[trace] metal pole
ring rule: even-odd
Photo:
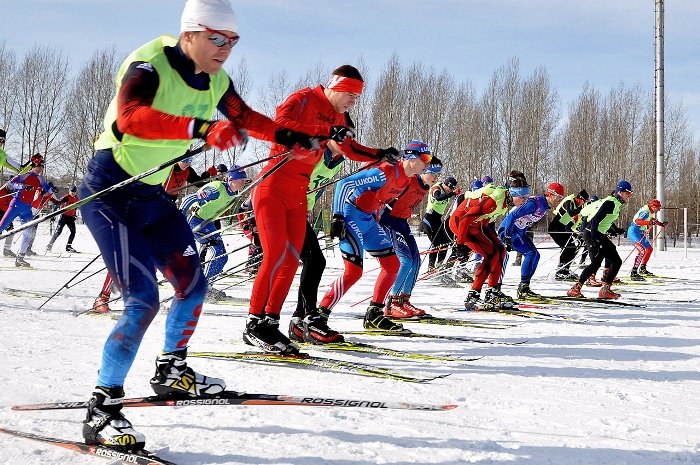
[[[655,73],[656,137],[656,198],[660,201],[662,205],[665,203],[664,194],[665,175],[664,162],[664,9],[663,0],[656,0],[656,53],[655,57],[656,67]],[[666,251],[665,231],[662,230],[657,238],[655,250]],[[664,210],[662,209],[657,213],[659,221],[665,221],[665,217]]]
[[[688,256],[688,208],[683,208],[684,222],[684,248],[685,258],[689,257]]]

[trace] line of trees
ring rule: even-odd
[[[406,65],[394,54],[375,77],[362,58],[353,63],[364,75],[367,89],[352,112],[360,142],[370,146],[401,146],[413,137],[425,140],[445,164],[444,172],[454,175],[464,187],[486,173],[501,182],[512,168],[525,172],[536,193],[550,181],[560,181],[570,193],[585,188],[592,194],[607,195],[619,179],[629,179],[636,192],[622,219],[626,222],[639,206],[655,196],[656,159],[653,91],[638,84],[630,86],[622,82],[605,92],[585,84],[574,101],[563,104],[544,67],[523,75],[516,57],[494,71],[486,87],[478,90],[468,79],[457,80],[446,70],[438,71],[419,62]],[[68,184],[79,181],[92,154],[92,142],[102,130],[102,116],[114,92],[114,77],[122,59],[114,48],[99,50],[77,70],[71,70],[69,58],[60,51],[38,45],[20,59],[0,41],[0,126],[8,131],[7,153],[23,161],[37,151],[47,158],[47,175]],[[670,102],[665,110],[666,206],[673,208],[690,207],[690,223],[700,223],[699,147],[690,130],[686,111],[680,102]],[[294,89],[326,83],[331,70],[342,63],[327,65],[319,62],[296,72],[298,77],[291,79],[288,70],[280,70],[257,88],[255,109],[272,116],[276,107]],[[216,163],[232,163],[242,156],[258,159],[267,155],[267,144],[254,143],[244,152],[206,153],[200,167]],[[229,72],[240,94],[250,102],[254,85],[244,60]],[[346,163],[344,174],[358,167],[352,163]]]

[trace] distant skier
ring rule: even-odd
[[[636,281],[640,281],[644,280],[644,276],[653,277],[653,274],[647,270],[646,266],[652,254],[653,248],[648,236],[652,226],[658,225],[663,228],[667,226],[668,222],[661,222],[656,219],[655,215],[659,212],[662,207],[661,202],[657,199],[653,199],[638,210],[627,230],[627,238],[631,241],[638,253],[635,259],[630,275],[631,279]]]
[[[521,278],[517,293],[518,299],[531,299],[542,297],[530,289],[530,282],[539,262],[540,254],[527,232],[530,227],[544,217],[549,209],[558,204],[565,194],[564,188],[559,182],[552,182],[547,187],[543,195],[529,196],[530,187],[510,187],[509,192],[516,206],[507,214],[499,226],[498,233],[499,237],[508,249],[512,249],[522,253],[524,258],[521,267]],[[519,201],[523,203],[518,206]]]
[[[448,176],[441,182],[434,184],[429,190],[426,212],[422,219],[422,229],[428,236],[431,242],[431,249],[428,258],[428,269],[431,270],[444,262],[448,252],[448,246],[451,241],[447,230],[447,226],[443,221],[449,205],[452,198],[461,194],[457,181],[453,176]]]
[[[185,197],[182,201],[180,209],[186,216],[195,238],[205,252],[204,272],[209,284],[205,300],[209,302],[215,302],[226,298],[225,292],[214,288],[211,283],[212,278],[221,273],[228,259],[221,234],[215,225],[214,220],[233,205],[245,183],[247,178],[246,173],[234,164],[223,181],[218,180],[207,183],[196,192]]]
[[[604,274],[602,281],[603,283],[599,292],[599,299],[617,299],[621,295],[611,290],[611,286],[620,268],[622,261],[615,246],[606,235],[611,234],[616,235],[622,233],[623,229],[617,227],[614,223],[618,218],[622,205],[626,203],[633,194],[632,187],[628,181],[620,180],[614,191],[607,197],[585,207],[581,213],[582,219],[581,230],[584,241],[590,246],[591,263],[582,271],[578,281],[568,292],[569,297],[584,297],[581,291],[584,282],[598,270],[604,260],[609,261],[609,268]]]
[[[77,210],[74,208],[66,211],[60,216],[57,227],[46,248],[47,253],[51,251],[53,245],[62,232],[64,226],[68,227],[70,233],[65,250],[68,252],[78,252],[73,248],[72,244],[76,234],[76,216]],[[77,186],[73,185],[69,192],[69,193],[60,198],[58,206],[61,207],[66,207],[76,203],[79,199],[77,193]]]
[[[43,177],[42,174],[44,170],[44,159],[40,154],[36,154],[31,157],[31,169],[27,173],[17,175],[10,180],[9,184],[15,191],[14,196],[6,212],[0,221],[0,231],[4,231],[15,218],[19,217],[23,225],[33,219],[32,204],[38,190],[42,189],[48,192],[52,192],[50,187]],[[24,258],[34,234],[34,229],[30,227],[24,230],[19,251],[15,259],[15,266],[20,267],[32,267]]]
[[[578,277],[570,271],[571,264],[575,259],[577,247],[574,234],[572,228],[575,222],[574,218],[580,213],[589,197],[588,192],[584,189],[577,194],[570,194],[562,199],[560,203],[553,209],[553,217],[548,226],[548,232],[554,241],[562,250],[559,259],[559,264],[555,276],[556,279],[566,280],[569,279],[577,279]]]

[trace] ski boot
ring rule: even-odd
[[[418,317],[418,318],[426,316],[426,311],[422,309],[417,307],[410,303],[410,295],[404,293],[401,297],[403,298],[403,307],[409,311],[413,312],[414,317]]]
[[[542,296],[538,294],[533,292],[530,288],[529,283],[523,283],[521,282],[518,287],[517,294],[518,299],[529,300],[542,300]]]
[[[35,256],[38,254],[32,250],[30,246],[26,251],[24,255],[27,256]]]
[[[303,324],[303,339],[304,341],[316,344],[337,343],[344,342],[344,337],[336,331],[328,327],[328,321],[330,314],[330,310],[320,307],[319,309],[310,313],[302,320]]]
[[[480,291],[471,289],[467,295],[464,302],[465,309],[471,311],[476,310],[481,302],[480,297]]]
[[[637,268],[632,268],[630,274],[630,279],[633,281],[645,281],[645,278],[638,272]]]
[[[162,397],[195,396],[216,395],[225,390],[226,384],[222,379],[205,376],[195,372],[192,368],[188,367],[186,361],[187,349],[164,353],[155,358],[156,370],[154,377],[150,381],[151,387],[157,395]]]
[[[581,293],[582,283],[578,282],[574,284],[574,286],[567,292],[567,296],[580,298],[584,298],[585,296]]]
[[[655,277],[656,275],[649,271],[647,269],[645,264],[641,264],[639,268],[639,274],[642,276],[651,277]]]
[[[557,280],[570,281],[574,280],[578,280],[578,276],[570,271],[568,268],[561,268],[556,271],[555,275],[555,279]]]
[[[243,340],[246,344],[257,347],[266,352],[273,353],[278,353],[284,355],[299,355],[299,349],[297,345],[293,343],[283,334],[279,331],[279,315],[260,316],[249,314],[247,322],[243,334]]]
[[[598,296],[599,299],[604,299],[608,300],[617,299],[620,297],[620,294],[612,291],[610,288],[610,284],[606,283],[603,283]]]
[[[71,244],[68,244],[65,249],[67,251],[65,252],[74,253],[78,253],[78,251],[73,248]]]
[[[510,308],[514,307],[515,302],[511,297],[506,295],[502,292],[498,286],[493,286],[495,287],[488,288],[485,292],[484,302],[494,308]]]
[[[17,254],[15,260],[15,266],[18,267],[31,267],[30,263],[24,260],[24,254]]]
[[[384,315],[384,311],[385,305],[383,304],[372,302],[369,306],[364,317],[363,324],[363,328],[370,330],[388,331],[403,332],[404,330],[403,325],[392,321]]]
[[[111,310],[109,306],[109,296],[103,293],[100,294],[93,304],[92,311],[96,313],[109,313]]]
[[[132,424],[121,414],[124,391],[122,387],[109,387],[96,386],[88,403],[86,419],[84,420],[82,433],[85,443],[89,445],[100,445],[126,451],[137,451],[143,449],[145,445],[145,436],[133,429]]]
[[[589,287],[600,287],[602,286],[602,282],[597,280],[594,274],[587,279],[585,285]]]
[[[16,254],[9,248],[4,248],[3,251],[3,256],[5,257],[12,258],[16,258]]]
[[[408,319],[413,318],[417,315],[410,308],[404,307],[404,296],[389,296],[387,304],[384,311],[384,315],[389,318],[400,319]]]
[[[303,318],[299,316],[292,316],[289,323],[288,334],[290,341],[297,342],[304,342],[304,327]]]

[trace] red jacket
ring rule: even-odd
[[[367,190],[354,199],[353,202],[357,208],[366,213],[373,213],[378,212],[381,207],[389,203],[402,194],[408,186],[411,180],[406,175],[401,162],[394,165],[387,162],[383,162],[375,168],[367,170],[367,175],[371,176],[373,170],[378,169],[382,171],[386,177],[385,183],[378,190]]]
[[[421,203],[423,199],[429,191],[430,186],[424,184],[418,175],[411,177],[409,186],[404,191],[391,205],[390,203],[391,209],[390,215],[397,218],[409,219],[416,207]]]
[[[63,207],[71,205],[76,203],[80,200],[77,194],[75,195],[65,194],[60,200],[59,204]],[[77,209],[73,208],[68,210],[63,213],[64,216],[72,217],[76,217],[76,210]]]
[[[275,122],[284,127],[311,135],[327,137],[332,126],[338,125],[347,126],[345,115],[337,112],[325,96],[323,86],[319,85],[315,89],[307,88],[299,90],[291,94],[276,110]],[[313,151],[306,150],[296,153],[297,158],[292,159],[282,168],[260,185],[274,182],[275,192],[281,195],[294,196],[301,199],[306,197],[306,192],[308,188],[311,174],[323,155],[328,140],[322,140],[320,149]],[[377,156],[377,149],[365,147],[348,137],[343,144],[339,144],[347,158],[358,161],[375,161]],[[285,158],[281,157],[268,162],[259,175],[266,173]],[[283,153],[288,151],[287,147],[273,143],[270,154],[273,155]]]

